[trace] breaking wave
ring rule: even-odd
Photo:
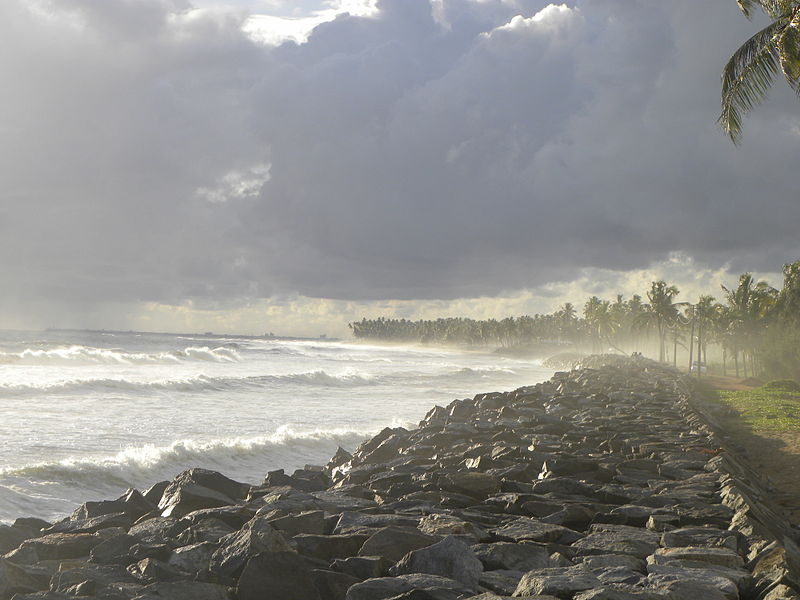
[[[111,378],[77,379],[45,383],[37,385],[25,384],[0,384],[0,392],[14,395],[71,394],[86,392],[126,391],[131,392],[210,392],[237,389],[266,387],[281,384],[294,384],[325,387],[348,387],[372,385],[379,382],[379,378],[357,373],[330,374],[322,370],[308,372],[273,375],[249,376],[244,377],[199,375],[191,377],[145,381]]]
[[[290,426],[282,426],[273,435],[245,438],[230,438],[206,441],[180,440],[166,446],[147,445],[127,448],[114,455],[73,458],[12,468],[0,469],[0,508],[26,509],[28,513],[51,518],[66,513],[85,500],[114,497],[130,487],[144,489],[158,481],[172,478],[189,467],[201,467],[219,471],[233,478],[250,483],[259,483],[253,478],[264,476],[270,470],[283,467],[290,470],[310,463],[325,464],[339,446],[352,450],[365,438],[375,433],[375,429],[363,430],[335,429],[329,430],[295,431]]]
[[[241,358],[235,347],[221,346],[216,348],[192,346],[179,350],[151,353],[136,353],[92,347],[74,345],[73,346],[45,349],[26,349],[18,353],[0,352],[0,364],[43,365],[41,366],[69,365],[115,364],[120,365],[155,364],[172,364],[193,361],[200,361],[221,363],[226,362],[239,362]]]

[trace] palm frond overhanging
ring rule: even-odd
[[[749,19],[758,8],[771,18],[772,22],[745,42],[730,58],[722,73],[722,110],[718,123],[736,144],[741,136],[743,116],[764,99],[776,75],[781,74],[795,91],[800,92],[800,0],[737,0],[741,10]]]

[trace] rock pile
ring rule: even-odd
[[[770,502],[765,484],[729,450],[703,407],[695,401],[691,381],[650,361],[591,359],[583,369],[556,374],[551,381],[505,393],[488,393],[432,409],[416,429],[386,428],[351,454],[340,449],[326,466],[269,473],[262,485],[247,486],[214,472],[195,468],[141,493],[133,489],[117,500],[84,503],[67,519],[53,524],[28,518],[0,528],[0,599],[207,600],[495,600],[506,597],[585,600],[773,600],[800,598],[795,531]]]

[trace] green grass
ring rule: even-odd
[[[712,397],[724,404],[734,409],[739,413],[744,424],[757,431],[800,432],[800,392],[787,390],[777,386],[766,385],[762,387],[747,391],[712,390]]]

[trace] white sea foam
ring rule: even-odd
[[[0,364],[38,365],[47,366],[84,364],[82,365],[105,364],[130,365],[152,364],[156,363],[173,364],[189,361],[228,362],[237,362],[242,359],[236,349],[226,346],[214,348],[206,347],[188,347],[178,350],[150,353],[137,353],[77,345],[70,346],[42,349],[33,349],[29,348],[17,353],[4,352],[0,354]]]

